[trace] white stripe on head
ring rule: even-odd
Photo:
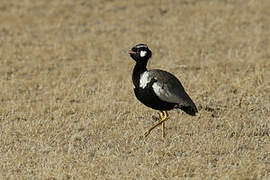
[[[146,71],[140,75],[140,82],[139,86],[142,88],[145,88],[147,85],[151,80],[149,76],[149,72]]]
[[[140,51],[140,57],[144,57],[147,53],[147,51]]]
[[[143,48],[148,48],[147,45],[143,44],[139,44],[135,46],[137,47],[135,48],[140,48],[145,47]]]

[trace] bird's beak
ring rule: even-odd
[[[127,53],[130,54],[135,54],[137,53],[131,50],[128,50]]]

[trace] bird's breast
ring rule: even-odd
[[[175,105],[174,103],[170,103],[160,100],[155,93],[152,87],[152,84],[150,87],[149,84],[145,88],[137,87],[134,88],[134,92],[136,97],[140,102],[149,107],[158,110],[169,110],[173,109]]]

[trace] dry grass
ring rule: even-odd
[[[107,0],[91,1],[53,0],[42,1],[26,0],[1,0],[0,7],[0,134],[0,179],[27,179],[31,178],[54,179],[174,179],[184,178],[205,179],[270,179],[270,59],[270,2],[261,0],[180,0],[164,1],[148,0],[125,1]],[[136,100],[132,90],[131,73],[134,63],[123,51],[138,43],[148,43],[154,54],[149,68],[160,68],[174,73],[181,81],[199,108],[199,116],[191,117],[179,111],[171,111],[167,126],[167,140],[162,141],[160,129],[154,130],[148,138],[142,138],[143,132],[154,123],[152,116],[157,116],[157,112],[145,107]]]

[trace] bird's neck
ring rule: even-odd
[[[147,71],[146,65],[147,67],[147,62],[137,62],[133,70],[132,78],[134,86],[137,87],[139,87],[140,76],[143,72]]]

